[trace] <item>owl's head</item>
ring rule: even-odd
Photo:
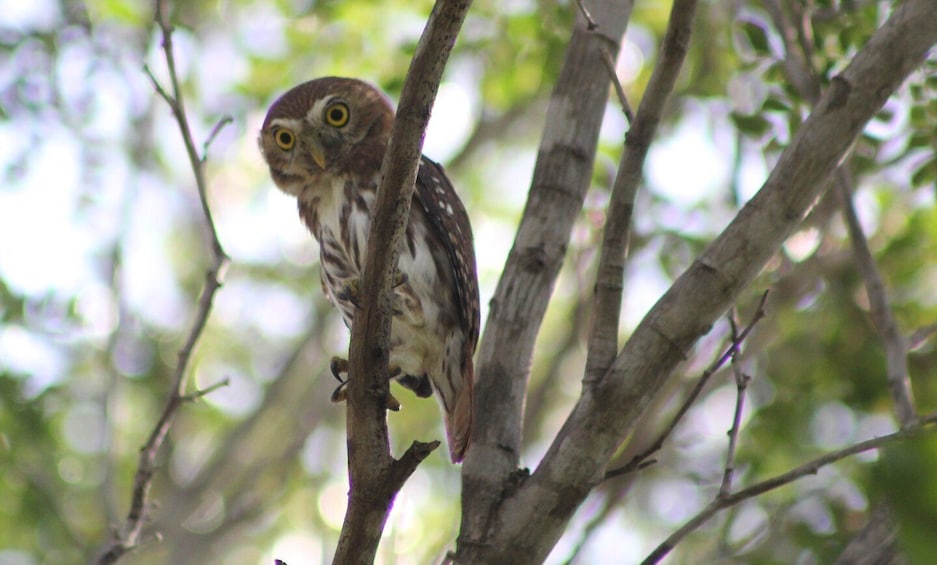
[[[282,191],[298,196],[304,188],[347,173],[366,174],[379,171],[390,134],[393,120],[393,110],[387,98],[378,90],[364,82],[350,78],[324,77],[298,85],[281,96],[269,109],[259,136],[259,146],[269,166],[272,178]]]

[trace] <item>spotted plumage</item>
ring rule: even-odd
[[[331,77],[311,80],[290,90],[272,105],[261,128],[259,144],[276,186],[297,198],[300,216],[319,243],[323,288],[350,328],[357,308],[354,292],[364,263],[371,218],[384,155],[395,115],[385,96],[364,82],[353,79]],[[473,416],[473,357],[479,333],[479,302],[472,232],[466,211],[441,166],[423,156],[420,163],[406,231],[399,248],[398,270],[403,276],[395,291],[395,310],[391,333],[390,367],[399,382],[423,398],[435,392],[444,412],[451,459],[461,461],[470,442]]]

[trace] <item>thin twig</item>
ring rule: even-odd
[[[728,433],[728,445],[722,482],[717,497],[728,496],[731,491],[732,482],[735,469],[735,458],[746,392],[750,377],[742,372],[740,365],[741,348],[737,346],[732,357],[731,365],[735,379],[737,390],[736,401],[732,426]],[[734,310],[728,317],[730,324],[733,344],[738,341],[738,330]]]
[[[230,377],[226,377],[221,380],[205,388],[197,390],[195,392],[184,395],[181,400],[185,402],[194,402],[219,389],[230,385]]]
[[[870,439],[822,456],[782,474],[755,484],[729,495],[715,499],[664,541],[643,561],[641,565],[651,565],[659,562],[682,540],[705,523],[719,511],[736,505],[744,501],[791,483],[808,475],[815,475],[821,468],[856,454],[880,448],[889,443],[910,437],[920,432],[926,427],[937,422],[937,411],[919,420],[911,426],[887,435]]]
[[[885,349],[888,386],[899,422],[904,427],[912,425],[917,417],[909,380],[907,359],[908,345],[899,329],[889,302],[885,286],[870,250],[852,201],[852,180],[848,173],[848,160],[837,167],[834,177],[850,238],[857,267],[863,279],[869,299],[871,317]],[[821,82],[811,63],[813,39],[808,16],[792,5],[793,15],[788,18],[778,0],[765,0],[765,4],[775,26],[781,34],[785,50],[784,68],[788,78],[802,96],[814,106],[819,98]]]
[[[643,461],[661,449],[664,443],[674,430],[695,402],[709,380],[726,362],[730,360],[758,322],[766,315],[766,304],[769,292],[766,290],[762,295],[757,309],[748,324],[736,338],[732,340],[726,351],[709,366],[702,374],[691,392],[670,423],[647,449],[636,455],[624,466],[608,471],[605,476],[606,479],[615,477],[636,471],[648,465],[641,465]]]
[[[624,115],[630,125],[634,120],[634,116],[631,107],[617,73],[615,61],[609,49],[603,45],[601,49],[603,63],[608,71],[610,79],[614,88]]]
[[[937,324],[931,324],[917,329],[908,336],[906,340],[908,350],[911,351],[921,346],[934,335],[937,334]]]
[[[170,107],[179,126],[194,175],[205,221],[211,241],[211,264],[205,275],[205,281],[193,322],[186,339],[178,354],[178,360],[173,376],[171,389],[161,414],[147,441],[141,449],[136,473],[134,478],[130,509],[126,519],[98,560],[100,564],[115,563],[125,554],[140,545],[143,528],[147,520],[148,509],[148,497],[156,467],[156,459],[163,443],[168,434],[178,409],[186,400],[185,391],[188,372],[188,364],[195,346],[206,324],[215,294],[221,285],[221,272],[229,260],[220,243],[207,202],[207,185],[204,174],[203,161],[197,153],[181,96],[176,69],[171,36],[173,32],[162,0],[157,0],[155,19],[162,32],[162,45],[172,87],[172,95],[162,88],[148,68],[144,69],[153,82],[155,89]]]
[[[870,306],[870,315],[884,347],[886,356],[887,381],[900,425],[906,428],[914,423],[916,416],[909,378],[907,355],[908,348],[904,337],[899,329],[890,304],[884,282],[874,260],[853,203],[850,179],[842,165],[835,171],[835,180],[852,247],[857,268],[864,282]]]
[[[216,123],[203,144],[203,150],[200,158],[200,162],[204,163],[207,159],[208,152],[211,145],[214,141],[216,137],[227,124],[233,123],[233,117],[230,115],[223,115]]]
[[[577,4],[583,16],[587,23],[587,28],[590,32],[598,28],[598,25],[595,21],[591,15],[590,11],[585,7],[583,0],[577,0]]]

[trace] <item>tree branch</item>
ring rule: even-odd
[[[618,77],[615,62],[615,57],[607,48],[603,48],[601,52],[603,62],[608,72],[623,114],[630,125],[634,120],[634,116],[629,102],[623,87]]]
[[[721,510],[786,485],[807,476],[816,474],[821,468],[856,454],[880,448],[889,443],[910,437],[920,432],[926,427],[937,422],[937,413],[932,413],[911,426],[887,435],[860,442],[848,447],[822,456],[782,474],[750,486],[730,495],[718,497],[659,545],[641,564],[650,565],[658,562],[664,557],[683,539],[702,525]]]
[[[507,555],[509,562],[532,562],[544,559],[574,512],[594,486],[602,480],[609,460],[674,370],[698,340],[751,283],[801,221],[826,185],[825,181],[867,123],[922,60],[937,39],[937,14],[930,0],[909,0],[896,6],[890,16],[828,88],[780,158],[763,187],[654,306],[629,339],[604,378],[584,391],[537,470],[501,503],[485,554],[489,563]]]
[[[907,565],[907,560],[903,558],[897,537],[897,530],[895,517],[886,504],[880,502],[873,508],[868,522],[858,534],[853,537],[838,557],[834,565]]]
[[[750,376],[742,372],[739,360],[742,351],[736,346],[731,363],[737,389],[736,401],[732,426],[728,433],[728,444],[722,482],[717,497],[723,497],[728,496],[731,490],[735,466],[735,459],[738,437],[740,429],[746,391],[750,380]],[[731,327],[732,342],[738,342],[739,336],[735,319],[734,311],[728,316]]]
[[[587,11],[599,27],[591,31],[582,10],[578,14],[564,61],[547,109],[548,120],[544,128],[527,203],[499,284],[493,297],[477,357],[476,414],[472,445],[463,464],[462,520],[456,562],[485,561],[480,554],[497,508],[519,465],[524,404],[533,347],[570,239],[570,234],[590,184],[599,130],[608,98],[609,77],[601,57],[603,46],[615,53],[631,13],[632,1],[596,0]]]
[[[937,334],[937,324],[932,324],[919,328],[913,332],[906,339],[909,351],[917,348],[922,345],[934,335]]]
[[[836,186],[846,223],[857,268],[863,280],[869,300],[872,321],[881,339],[886,355],[886,372],[888,387],[893,401],[900,425],[906,428],[914,423],[916,416],[909,378],[907,355],[908,349],[905,338],[900,331],[892,310],[883,279],[876,265],[856,212],[852,197],[852,184],[846,171],[841,166],[837,168],[835,178]]]
[[[635,456],[624,466],[607,472],[605,476],[606,479],[630,473],[646,466],[646,460],[662,448],[666,440],[673,432],[679,423],[693,405],[712,376],[727,362],[734,357],[742,344],[756,325],[766,314],[766,305],[769,291],[764,291],[756,311],[749,323],[738,336],[733,336],[732,340],[726,351],[709,366],[702,374],[691,392],[669,424],[649,447]]]
[[[148,512],[148,497],[156,467],[156,459],[162,445],[169,432],[179,407],[186,402],[185,392],[190,358],[207,321],[216,291],[221,287],[222,272],[229,260],[220,244],[207,200],[207,184],[204,174],[204,158],[198,154],[189,125],[177,76],[172,41],[172,29],[163,0],[157,0],[155,19],[161,30],[163,52],[166,59],[171,84],[172,94],[167,93],[149,71],[145,69],[152,80],[157,91],[170,107],[180,129],[193,172],[207,230],[211,243],[211,263],[205,275],[205,279],[194,320],[184,343],[179,352],[170,392],[157,423],[140,452],[137,471],[134,478],[130,510],[123,525],[113,534],[113,538],[98,560],[100,564],[116,563],[124,554],[138,547]],[[205,142],[206,152],[211,139]],[[221,121],[215,130],[224,125]]]
[[[848,165],[842,164],[837,167],[834,179],[852,245],[854,258],[859,272],[863,279],[869,299],[871,317],[886,352],[887,381],[898,419],[902,426],[912,425],[916,416],[909,378],[907,359],[908,345],[899,330],[881,277],[858,219],[852,200],[853,182],[847,171]],[[777,0],[766,0],[766,6],[774,24],[781,34],[785,49],[785,74],[798,91],[811,105],[815,105],[819,96],[820,80],[810,62],[812,58],[812,34],[808,27],[803,13],[796,13],[788,18]],[[800,11],[794,5],[791,10]]]
[[[439,444],[415,442],[399,461],[390,455],[385,404],[388,393],[389,340],[392,314],[391,278],[397,266],[398,246],[406,226],[425,130],[446,63],[471,2],[467,0],[437,0],[416,49],[403,88],[387,151],[382,166],[382,175],[368,241],[368,250],[362,275],[363,309],[355,316],[349,352],[349,374],[347,424],[350,493],[349,503],[334,559],[335,564],[372,563],[393,498],[417,466]]]
[[[604,230],[595,289],[594,319],[589,339],[585,376],[586,386],[596,382],[604,376],[618,353],[618,333],[622,299],[624,271],[628,248],[632,215],[636,193],[643,178],[643,169],[646,156],[686,55],[696,6],[696,0],[677,0],[673,5],[666,35],[662,44],[659,58],[625,140],[625,146],[613,186]]]

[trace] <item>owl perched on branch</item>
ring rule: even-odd
[[[272,105],[263,123],[258,141],[274,182],[283,191],[297,198],[300,216],[319,243],[323,288],[349,327],[360,305],[358,289],[383,160],[395,114],[386,97],[372,86],[354,79],[330,77],[312,80],[290,90]],[[436,393],[444,413],[451,459],[460,462],[470,442],[473,412],[473,357],[479,333],[479,303],[476,268],[471,228],[466,211],[441,166],[422,156],[405,233],[400,244],[390,344],[390,372],[402,385],[424,398]],[[397,401],[389,399],[390,408]]]

